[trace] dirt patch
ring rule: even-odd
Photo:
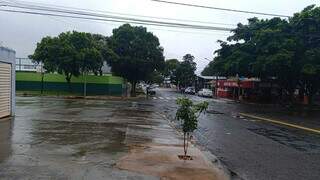
[[[182,153],[183,149],[181,146],[172,146],[152,145],[148,145],[144,148],[140,147],[132,147],[129,154],[122,158],[120,160],[116,165],[119,169],[131,171],[160,177],[162,179],[168,179],[183,180],[187,179],[196,180],[222,180],[229,179],[227,175],[222,171],[224,170],[219,169],[206,160],[201,151],[194,147],[190,147],[189,154],[193,157],[193,161],[186,160],[188,161],[180,160],[177,155]]]
[[[187,156],[183,155],[178,155],[178,158],[181,160],[193,160],[192,156],[185,155]]]

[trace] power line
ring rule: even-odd
[[[292,16],[277,14],[267,13],[251,11],[237,10],[235,9],[223,8],[208,6],[192,4],[176,2],[171,1],[159,0],[150,0],[153,1],[163,3],[178,5],[185,6],[201,8],[210,9],[218,10],[223,11],[227,11],[241,13],[252,14],[259,15],[272,16],[279,17],[283,17],[288,18]]]
[[[171,18],[161,17],[149,16],[132,14],[122,13],[107,11],[95,10],[83,8],[79,8],[63,6],[53,5],[50,4],[52,7],[64,8],[76,10],[80,10],[90,12],[99,12],[103,13],[121,15],[126,16],[139,17],[155,19],[169,20],[174,21],[180,21],[196,23],[209,24],[219,25],[236,26],[236,24],[224,23],[213,22],[207,21],[203,21],[191,20],[183,19]],[[29,2],[21,1],[16,1],[13,3],[18,4],[23,4],[24,2],[24,6],[26,3],[31,4],[36,4],[32,6],[43,5],[50,5],[48,4],[40,3]]]
[[[191,26],[193,25],[184,26],[177,24],[172,23],[171,25],[167,24],[156,23],[140,22],[130,21],[111,19],[101,18],[89,17],[81,16],[77,16],[58,14],[49,13],[39,12],[34,12],[28,11],[16,10],[0,9],[0,11],[6,12],[19,13],[30,14],[39,15],[50,16],[63,17],[79,19],[95,20],[100,21],[114,22],[123,23],[130,23],[142,25],[160,26],[164,27],[183,28],[195,29],[202,30],[206,30],[225,31],[229,31],[232,29],[228,28],[215,27],[197,26]]]
[[[217,33],[213,31],[207,32],[204,33],[202,30],[193,29],[196,31],[183,31],[179,30],[165,29],[151,27],[147,28],[152,30],[159,31],[175,32],[184,33],[195,35],[215,35],[226,36],[230,36],[230,34],[228,33]],[[121,22],[109,22],[105,21],[101,22],[99,20],[94,23],[100,23],[107,24],[111,25],[115,27],[120,26],[118,25],[123,23]],[[64,21],[60,21],[59,18],[54,18],[53,16],[49,16],[47,17],[51,17],[53,20],[61,22],[66,24],[66,23],[70,24],[68,22]],[[89,20],[87,21],[92,22],[92,19],[80,19],[83,20]],[[174,28],[178,28],[180,27],[176,27]],[[0,10],[1,12],[1,8]]]
[[[57,13],[71,14],[83,16],[88,16],[95,17],[121,20],[126,22],[127,23],[146,24],[146,23],[157,24],[167,25],[171,27],[175,27],[178,26],[182,27],[199,29],[214,30],[226,31],[230,31],[233,29],[231,28],[223,27],[211,26],[197,25],[181,23],[166,22],[160,21],[149,20],[126,17],[116,16],[112,16],[103,14],[91,13],[80,11],[76,11],[61,9],[46,7],[42,6],[34,7],[26,5],[18,5],[7,3],[6,6],[16,8],[32,10],[43,11],[47,11]],[[27,13],[32,14],[32,12],[30,11],[21,11],[21,13]],[[43,15],[48,14],[52,15],[54,14],[47,13],[43,13]],[[40,13],[36,12],[33,13],[36,14],[40,15]]]

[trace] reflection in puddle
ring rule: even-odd
[[[12,131],[13,123],[14,119],[12,118],[3,118],[5,119],[1,119],[0,126],[0,163],[7,160],[11,155],[12,153],[11,140],[12,142]]]

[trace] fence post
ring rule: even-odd
[[[21,58],[19,58],[19,71],[21,71]]]

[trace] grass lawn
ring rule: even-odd
[[[87,78],[87,83],[107,84],[122,84],[123,82],[123,78],[115,76],[109,75],[98,76],[92,75],[87,75],[86,80]],[[41,75],[40,73],[32,72],[16,72],[16,81],[36,81],[40,82],[41,80]],[[64,75],[56,74],[45,74],[44,77],[44,81],[47,82],[66,82],[65,77]],[[84,81],[84,77],[82,76],[78,76],[80,77],[72,77],[71,82],[76,83],[83,83]]]

